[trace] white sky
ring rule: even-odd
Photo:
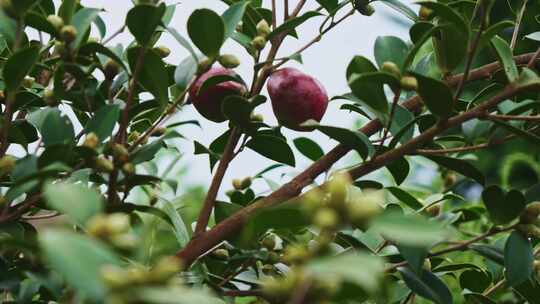
[[[389,16],[397,14],[383,5],[376,3],[377,12],[371,17],[356,14],[327,34],[322,41],[303,53],[304,65],[289,62],[288,66],[295,66],[318,79],[326,88],[330,96],[341,94],[349,91],[345,79],[345,68],[354,55],[363,55],[373,59],[373,45],[378,36],[391,35],[398,36],[407,41],[407,29],[396,24]],[[179,116],[178,120],[199,118],[203,126],[203,131],[195,127],[183,127],[179,131],[187,137],[201,142],[206,145],[227,129],[227,123],[217,124],[206,120],[196,113],[192,106],[187,106]],[[103,8],[107,11],[101,15],[108,26],[108,35],[122,26],[127,11],[133,6],[131,0],[81,0],[85,6]],[[228,189],[232,178],[252,175],[271,164],[270,161],[246,149],[231,165],[225,177],[226,188]],[[227,6],[219,0],[184,0],[178,4],[174,18],[170,25],[187,37],[185,26],[190,13],[195,9],[204,7],[212,9],[221,14]],[[186,152],[186,157],[180,161],[190,167],[187,183],[208,183],[211,178],[207,156],[191,156],[193,145],[191,141],[182,141],[181,150]],[[300,40],[288,38],[277,57],[289,55],[314,37],[323,18],[312,18],[298,29]],[[358,116],[339,109],[340,101],[330,104],[322,123],[346,127],[351,127]],[[228,40],[221,52],[238,54],[242,64],[236,71],[249,83],[252,75],[252,60],[234,41]],[[165,60],[176,65],[189,54],[170,35],[165,34],[158,44],[164,44],[172,49],[172,54]],[[295,137],[305,136],[316,140],[327,152],[337,143],[323,135],[317,134],[294,132],[286,129],[282,131],[289,139],[290,144]],[[263,114],[267,123],[276,124],[269,102],[257,108],[257,112]],[[299,172],[312,162],[297,153],[296,158],[297,165],[295,170]],[[118,36],[111,44],[121,43],[127,45],[133,39],[127,31],[123,34]],[[309,0],[307,7],[318,7],[316,1]],[[291,0],[291,8],[298,2]],[[290,172],[291,168],[287,168],[282,172]],[[168,0],[167,4],[179,3]],[[270,0],[265,0],[265,5],[269,4]],[[406,19],[398,16],[401,21]]]

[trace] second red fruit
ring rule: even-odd
[[[318,122],[322,119],[328,104],[328,98],[326,90],[316,79],[293,68],[284,68],[273,72],[268,81],[267,87],[272,103],[274,113],[279,123],[289,128],[300,131],[307,130],[299,125],[309,120],[314,120]]]
[[[246,89],[243,85],[237,82],[231,81],[222,82],[207,88],[203,91],[199,93],[199,91],[204,82],[210,78],[216,76],[225,75],[236,76],[235,72],[229,69],[218,67],[214,67],[198,77],[189,90],[190,99],[197,110],[200,114],[209,120],[216,122],[222,122],[227,119],[222,111],[222,105],[225,98],[234,95],[240,95],[244,93]]]

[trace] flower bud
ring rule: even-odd
[[[340,211],[344,209],[347,199],[348,193],[348,189],[352,182],[351,178],[349,174],[345,172],[340,172],[333,174],[331,179],[328,183],[327,190],[330,195],[329,205],[336,210]]]
[[[127,175],[133,175],[135,172],[135,166],[131,163],[128,162],[122,165],[122,172]]]
[[[240,179],[233,179],[232,181],[232,185],[234,189],[238,190],[242,190],[243,189],[242,186],[242,180]]]
[[[108,173],[112,172],[114,169],[114,164],[109,160],[103,157],[99,157],[96,161],[95,166],[97,170],[101,172]]]
[[[108,59],[104,66],[104,74],[106,78],[106,79],[110,80],[114,79],[116,75],[120,72],[120,65],[115,61],[111,59]]]
[[[241,187],[242,189],[246,189],[250,187],[251,187],[252,183],[252,179],[251,177],[247,177],[243,179],[242,179],[241,183]]]
[[[0,159],[0,177],[11,173],[14,169],[16,165],[16,160],[13,156],[7,155],[6,155],[1,158]]]
[[[431,17],[433,13],[433,10],[427,7],[423,6],[422,5],[419,11],[419,19],[423,21],[429,20]]]
[[[114,246],[119,249],[126,250],[131,250],[135,248],[137,246],[138,242],[137,238],[134,234],[128,233],[122,233],[124,234],[113,235],[109,238],[109,242]]]
[[[107,265],[101,267],[100,271],[101,277],[106,286],[112,289],[121,289],[129,286],[129,281],[127,278],[127,271],[117,266]]]
[[[2,103],[2,105],[5,101],[6,95],[5,97],[5,92],[2,90],[0,90],[0,103]]]
[[[28,89],[31,89],[35,83],[35,77],[25,76],[22,83],[22,86]]]
[[[250,116],[250,120],[254,122],[264,122],[264,116],[262,114],[258,114],[252,113]]]
[[[432,267],[432,265],[430,259],[426,258],[424,261],[422,268],[428,271],[431,271]]]
[[[160,259],[152,269],[150,272],[150,276],[154,282],[166,282],[181,271],[183,267],[180,259],[176,257],[172,256],[168,256]]]
[[[54,107],[58,105],[59,103],[58,99],[57,99],[53,90],[49,89],[44,89],[43,92],[43,99],[46,105],[50,107]]]
[[[100,143],[99,139],[95,133],[91,132],[92,133],[87,134],[84,141],[82,145],[87,148],[94,150],[98,147]]]
[[[226,249],[221,248],[217,249],[212,252],[212,256],[218,259],[223,260],[228,260],[229,258],[229,251]]]
[[[416,78],[412,76],[405,76],[401,78],[400,83],[401,87],[405,90],[416,91],[418,88],[418,82]]]
[[[221,65],[226,68],[230,68],[230,69],[238,67],[240,65],[240,61],[239,60],[235,55],[229,54],[225,54],[219,56],[218,60]]]
[[[444,184],[445,188],[449,188],[453,186],[457,181],[457,176],[454,172],[451,172],[447,173],[444,180]]]
[[[436,204],[429,207],[425,210],[427,214],[431,217],[436,217],[440,214],[441,210],[441,206]]]
[[[310,252],[309,251],[305,246],[297,244],[293,244],[295,245],[290,245],[285,248],[285,251],[283,256],[283,260],[285,263],[297,265],[297,264],[301,264],[307,261],[311,256]]]
[[[270,251],[274,249],[276,245],[275,236],[271,234],[269,235],[268,235],[263,239],[261,243],[263,247]]]
[[[128,215],[123,213],[114,213],[109,215],[108,215],[106,219],[109,230],[112,234],[119,234],[127,232],[130,228],[130,220]]]
[[[127,148],[123,145],[119,144],[113,144],[112,149],[115,159],[122,163],[125,163],[129,161],[129,152]]]
[[[47,20],[57,31],[61,29],[64,25],[64,21],[60,16],[56,15],[49,15],[47,18]]]
[[[200,75],[204,73],[210,69],[214,61],[215,60],[213,60],[209,58],[205,58],[199,62],[197,69],[197,74]]]
[[[265,19],[261,19],[256,26],[257,34],[263,37],[264,37],[268,36],[271,32],[271,29],[268,23]]]
[[[339,223],[339,217],[337,213],[337,212],[330,208],[321,208],[316,212],[314,217],[313,219],[313,223],[318,227],[323,230],[332,230],[336,228],[336,227]]]
[[[261,50],[265,48],[267,41],[265,37],[261,36],[256,36],[251,42],[251,44],[255,49],[260,51]]]
[[[520,222],[524,224],[531,224],[535,223],[538,218],[540,214],[540,202],[532,202],[527,205],[520,218]]]
[[[171,52],[171,50],[167,47],[163,45],[159,45],[161,46],[158,46],[153,49],[161,58],[165,58],[169,56]]]
[[[397,78],[401,78],[401,72],[399,67],[395,63],[390,61],[385,61],[387,62],[384,62],[381,68],[383,71],[391,74],[397,77]]]
[[[382,191],[366,191],[354,199],[348,206],[348,215],[352,225],[361,229],[365,229],[370,220],[382,211],[382,207],[378,203],[383,201]]]
[[[78,33],[75,27],[71,25],[66,25],[62,27],[60,31],[60,36],[62,40],[68,44],[72,42],[76,39]]]

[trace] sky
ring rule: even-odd
[[[378,36],[394,35],[408,41],[407,28],[395,21],[407,22],[407,20],[377,1],[374,5],[376,13],[369,17],[357,13],[325,35],[321,41],[303,52],[303,65],[290,62],[286,66],[293,66],[316,78],[324,85],[330,97],[349,92],[345,77],[345,70],[350,60],[357,54],[373,58],[373,46]],[[183,127],[178,131],[190,140],[179,141],[181,150],[187,155],[180,160],[189,172],[186,182],[192,184],[208,184],[211,178],[207,156],[192,155],[194,139],[206,145],[227,130],[227,123],[218,124],[204,119],[190,106],[186,106],[173,120],[201,119],[202,130],[196,127]],[[101,8],[105,10],[101,15],[108,27],[108,35],[120,28],[124,24],[127,11],[133,6],[131,0],[82,0],[83,6]],[[186,22],[192,11],[198,8],[210,8],[221,14],[227,6],[219,0],[185,0],[180,2],[173,0],[164,2],[168,4],[177,4],[175,15],[170,25],[186,37]],[[253,152],[246,149],[237,159],[233,160],[225,177],[225,183],[229,183],[234,178],[240,178],[253,175],[273,163]],[[277,57],[289,55],[315,37],[323,18],[313,18],[298,28],[299,39],[287,38]],[[344,127],[352,128],[358,116],[339,109],[340,101],[330,103],[326,114],[321,123]],[[252,60],[246,52],[233,41],[229,40],[222,49],[222,53],[232,53],[238,56],[242,63],[236,70],[244,79],[250,80],[252,76]],[[308,133],[291,131],[286,129],[282,131],[292,145],[292,139],[299,137],[308,137],[317,141],[325,151],[329,151],[337,143],[324,135],[316,132]],[[158,43],[168,46],[173,51],[166,61],[176,65],[188,56],[188,52],[180,46],[172,36],[165,34]],[[257,108],[256,112],[264,115],[266,124],[277,125],[269,102]],[[294,174],[309,166],[311,161],[296,152],[296,169],[287,168],[282,171]],[[132,36],[126,31],[110,42],[110,46],[119,43],[126,45],[132,41]],[[305,9],[318,7],[316,1],[308,0]],[[289,5],[293,8],[297,1],[291,0]],[[265,0],[264,4],[269,7],[269,0]],[[279,6],[284,1],[277,0]]]

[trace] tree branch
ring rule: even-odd
[[[292,180],[279,188],[268,196],[263,198],[239,211],[220,223],[210,230],[206,232],[198,238],[193,240],[184,248],[177,253],[177,256],[181,258],[186,265],[189,265],[201,255],[215,246],[241,229],[247,219],[258,210],[276,205],[297,196],[305,186],[309,185],[317,176],[326,171],[335,163],[351,150],[343,145],[338,145]],[[488,78],[501,67],[498,62],[492,63],[471,71],[468,78],[470,81]],[[381,129],[381,124],[379,120],[375,119],[365,125],[360,131],[369,136],[373,135]],[[419,97],[415,96],[406,101],[402,105],[409,110],[414,111],[423,106]],[[514,60],[519,64],[527,63],[534,55],[530,53],[514,57]],[[459,75],[448,78],[447,82],[449,86],[456,86],[464,75]],[[375,167],[370,168],[366,167],[359,169],[354,169],[356,174],[375,169]],[[482,106],[492,103],[486,102]],[[418,147],[412,146],[413,150]],[[384,165],[379,162],[378,166]],[[477,116],[476,112],[473,116]],[[452,119],[448,121],[456,121]]]

